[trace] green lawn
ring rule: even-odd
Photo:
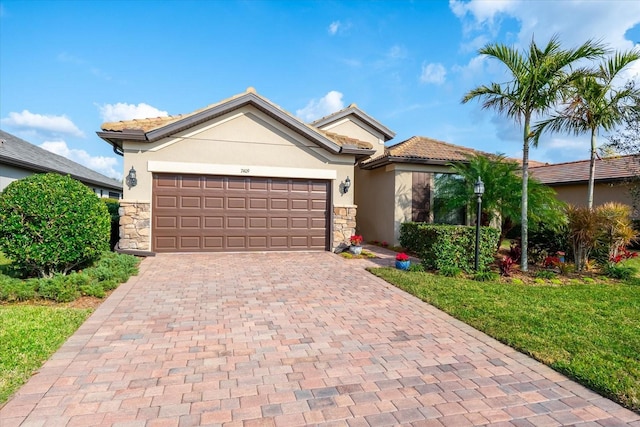
[[[0,406],[43,364],[86,319],[90,314],[92,310],[43,306],[21,305],[0,305],[0,361]]]
[[[390,268],[376,268],[372,273],[516,349],[533,357],[598,392],[633,410],[640,411],[640,286],[621,284],[586,284],[555,286],[541,285],[537,286],[475,281],[457,278],[449,278],[428,273],[404,272]]]

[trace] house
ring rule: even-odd
[[[637,197],[634,201],[633,192],[637,187],[640,174],[640,155],[629,155],[608,158],[596,159],[594,186],[594,206],[610,202],[622,203],[633,207],[633,219],[640,219],[640,212]],[[568,203],[578,206],[586,206],[590,164],[590,160],[571,162],[538,166],[530,168],[531,176],[554,189],[559,199]]]
[[[54,172],[64,175],[68,175],[82,182],[90,188],[100,197],[109,197],[117,199],[121,198],[123,189],[121,183],[61,156],[48,151],[32,144],[9,133],[0,130],[0,192],[13,181],[38,173]]]
[[[105,123],[97,134],[124,155],[124,166],[130,175],[121,204],[121,223],[119,249],[127,251],[165,252],[334,250],[347,244],[350,236],[355,232],[357,207],[354,203],[355,171],[357,162],[384,150],[384,143],[394,134],[353,105],[333,116],[309,126],[249,88],[246,92],[188,114],[147,119]]]
[[[453,162],[468,162],[469,156],[489,154],[472,149],[421,136],[415,136],[386,148],[382,154],[362,162],[356,173],[356,181],[355,200],[359,210],[358,223],[359,229],[368,240],[386,241],[392,244],[399,244],[400,226],[403,222],[412,221],[459,224],[468,224],[467,212],[463,210],[443,213],[438,207],[442,201],[438,198],[436,179],[439,174],[451,173],[451,169],[448,165]]]

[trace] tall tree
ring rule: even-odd
[[[502,155],[490,156],[477,155],[468,157],[468,162],[461,162],[449,164],[454,173],[439,175],[436,182],[439,196],[444,200],[443,208],[449,211],[465,207],[474,199],[474,183],[480,177],[485,185],[485,192],[482,198],[482,225],[487,225],[497,220],[500,224],[501,232],[497,248],[516,223],[520,210],[522,178],[519,174],[519,165],[514,161],[510,161]],[[555,191],[535,180],[530,178],[528,187],[530,195],[529,212],[529,217],[534,227],[543,222],[547,228],[553,229],[566,223],[563,213],[565,205],[556,198]]]
[[[596,139],[600,129],[610,131],[624,122],[625,112],[635,105],[640,97],[640,90],[636,89],[633,84],[628,84],[621,88],[615,86],[614,80],[626,66],[640,58],[640,52],[636,51],[618,52],[611,57],[601,63],[593,75],[583,76],[573,81],[566,95],[562,108],[549,118],[538,123],[533,129],[535,134],[534,140],[536,144],[541,134],[545,131],[571,133],[575,135],[590,132],[591,143],[590,150],[590,167],[587,197],[587,205],[588,209],[593,209],[593,201],[597,148]]]
[[[531,130],[532,117],[543,115],[558,102],[571,81],[588,72],[583,69],[572,70],[571,66],[583,59],[593,59],[601,56],[606,52],[602,45],[589,41],[574,49],[562,49],[557,37],[555,35],[544,48],[540,49],[532,38],[528,51],[520,52],[515,48],[500,44],[490,44],[480,49],[479,53],[502,62],[508,69],[510,80],[504,83],[492,83],[488,86],[480,86],[468,92],[462,99],[463,104],[478,97],[483,100],[482,107],[494,109],[519,123],[523,123],[523,138],[521,220],[522,259],[521,270],[528,271],[527,253],[528,245],[528,170],[530,142],[536,145]]]

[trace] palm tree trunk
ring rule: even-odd
[[[530,113],[525,114],[524,129],[523,157],[522,162],[522,191],[521,214],[521,246],[522,250],[521,259],[521,270],[524,272],[528,271],[528,259],[527,255],[528,249],[528,166],[529,150],[530,128]]]
[[[596,149],[596,129],[591,129],[591,143],[590,164],[590,168],[588,186],[588,192],[587,205],[590,210],[593,208],[594,187],[595,173]]]

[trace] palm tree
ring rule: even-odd
[[[589,131],[591,136],[590,161],[590,168],[587,199],[587,205],[589,209],[593,208],[596,150],[596,140],[599,128],[609,131],[624,122],[625,112],[635,105],[640,97],[640,91],[631,84],[618,88],[614,87],[613,81],[626,66],[640,58],[640,51],[630,51],[622,53],[617,53],[602,63],[593,75],[587,75],[573,81],[563,109],[546,120],[540,122],[534,128],[536,142],[544,131],[572,133],[578,135]]]
[[[474,183],[480,176],[484,183],[486,191],[483,195],[482,204],[483,209],[482,214],[481,225],[488,225],[495,221],[499,221],[501,230],[497,250],[507,234],[515,225],[520,209],[522,178],[518,173],[519,166],[515,161],[511,161],[503,155],[489,156],[475,155],[468,157],[468,162],[449,163],[453,173],[439,175],[436,179],[437,193],[444,201],[443,210],[450,211],[468,206],[469,202],[474,199]],[[558,214],[564,210],[564,204],[557,199],[554,190],[530,178],[528,185],[530,195],[529,214],[534,226],[541,223],[551,229],[564,225],[564,215]]]
[[[536,144],[531,131],[531,121],[534,115],[543,115],[558,101],[571,81],[588,72],[583,69],[571,70],[571,66],[581,59],[593,59],[603,55],[606,49],[598,43],[588,41],[577,48],[568,50],[562,49],[556,35],[541,50],[532,38],[528,51],[520,52],[514,48],[501,44],[490,44],[480,49],[479,53],[501,61],[508,68],[511,80],[504,83],[493,83],[489,86],[480,86],[468,92],[463,98],[463,104],[475,98],[483,98],[483,108],[492,108],[524,125],[523,130],[522,187],[521,210],[522,270],[527,272],[528,226],[528,164],[530,143]]]

